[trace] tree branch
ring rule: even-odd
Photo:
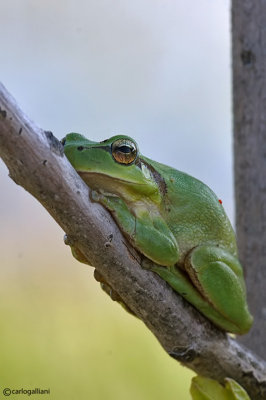
[[[266,41],[266,3],[262,0],[253,1],[241,0],[232,0],[232,33],[233,87],[234,127],[234,153],[236,208],[236,223],[239,253],[242,264],[246,266],[245,273],[247,288],[247,296],[251,312],[254,317],[254,323],[249,333],[239,339],[262,357],[266,358],[266,292],[265,288],[266,280],[266,253],[265,249],[266,237],[266,116],[265,108],[266,104],[266,77],[265,73],[266,59],[265,45]]]
[[[239,382],[249,393],[253,400],[266,398],[266,366],[264,362],[215,327],[155,274],[140,267],[141,257],[126,241],[107,210],[97,203],[91,203],[89,199],[89,189],[72,167],[64,155],[62,146],[50,132],[45,132],[33,124],[18,107],[14,100],[0,83],[0,154],[9,169],[10,177],[34,196],[48,211],[67,234],[70,239],[86,256],[109,284],[114,288],[124,301],[155,335],[168,354],[198,373],[221,381],[228,376]]]

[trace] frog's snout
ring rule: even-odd
[[[66,141],[66,137],[65,137],[60,140],[60,141],[63,146],[64,146]]]

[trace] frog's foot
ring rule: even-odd
[[[104,196],[99,192],[95,190],[92,190],[91,188],[90,195],[90,199],[95,202],[101,202],[101,200]]]
[[[135,316],[135,314],[126,304],[122,299],[118,293],[107,283],[103,277],[99,272],[99,271],[95,269],[94,272],[94,277],[96,281],[100,283],[101,287],[108,296],[114,301],[118,302],[126,311]]]
[[[64,242],[65,244],[70,246],[73,257],[79,261],[80,262],[88,265],[92,265],[82,252],[80,251],[78,247],[75,246],[74,242],[71,238],[71,237],[66,234],[64,236]]]
[[[63,239],[65,244],[65,245],[72,246],[74,244],[73,241],[69,235],[65,234]]]
[[[244,333],[249,330],[252,323],[252,317],[249,312],[247,307],[246,298],[245,287],[242,268],[237,258],[223,249],[218,247],[207,245],[194,248],[188,255],[185,261],[184,267],[194,285],[204,298],[220,315],[220,319],[225,329],[228,323],[235,325],[235,330],[229,330],[235,333]]]
[[[143,258],[142,258],[141,262],[141,266],[143,269],[152,270],[153,270],[154,265],[155,266],[154,262],[149,259],[145,257]]]
[[[92,265],[92,264],[79,249],[80,248],[74,247],[76,246],[71,246],[71,250],[72,254],[74,257],[75,258],[80,262],[85,264],[93,266]]]
[[[106,194],[95,190],[91,190],[90,195],[92,201],[100,203],[112,213],[115,213],[122,217],[124,216],[124,214],[129,212],[128,208],[123,200],[119,197],[115,195],[110,194]]]

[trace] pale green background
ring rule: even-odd
[[[60,138],[70,131],[79,131],[94,140],[104,139],[114,133],[122,132],[133,136],[138,142],[143,154],[187,172],[206,182],[222,200],[230,218],[233,218],[230,100],[230,24],[228,0],[63,0],[0,0],[0,79],[18,100],[21,106],[35,122]],[[127,314],[116,304],[111,302],[94,281],[91,269],[75,261],[62,241],[63,233],[43,208],[29,195],[7,177],[7,168],[0,162],[0,265],[0,319],[0,399],[3,388],[50,388],[51,396],[31,396],[36,399],[157,400],[190,399],[188,390],[192,373],[183,368],[165,354],[156,340],[141,322]],[[11,396],[17,399],[27,396]]]

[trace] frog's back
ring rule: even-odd
[[[161,205],[161,213],[176,238],[180,248],[181,256],[194,247],[203,244],[212,244],[227,249],[232,255],[237,255],[237,251],[234,231],[221,203],[212,190],[202,182],[195,178],[185,173],[151,160],[148,160],[152,167],[158,172],[165,183],[165,191]]]

